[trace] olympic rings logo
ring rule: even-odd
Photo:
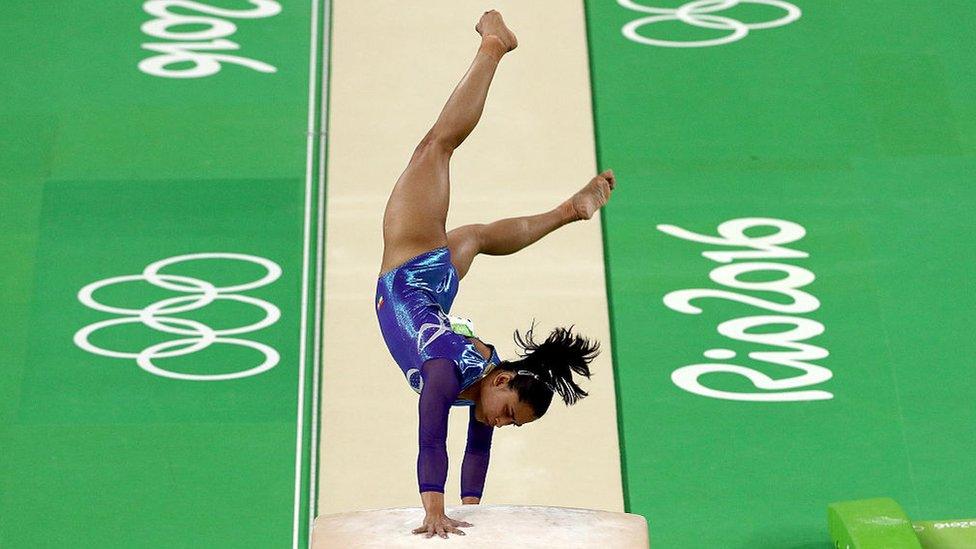
[[[707,47],[727,44],[744,38],[751,29],[766,29],[786,25],[800,18],[801,10],[796,6],[782,0],[695,0],[675,9],[660,8],[640,5],[630,0],[616,0],[620,6],[636,11],[653,14],[630,22],[622,27],[622,32],[625,37],[635,42],[659,47]],[[733,31],[729,35],[717,39],[679,42],[647,38],[637,33],[638,29],[646,25],[668,20],[678,20],[691,25],[706,28]],[[747,24],[734,19],[710,14],[731,8],[743,2],[755,4],[764,4],[780,8],[788,12],[784,17],[768,22]]]
[[[226,253],[197,253],[168,258],[149,264],[140,275],[124,275],[97,281],[87,285],[78,292],[78,299],[87,307],[104,312],[128,316],[96,322],[78,331],[74,336],[74,343],[83,350],[107,357],[134,359],[140,368],[157,376],[194,381],[220,381],[258,375],[274,367],[280,360],[279,352],[269,346],[244,339],[221,337],[260,330],[277,322],[281,313],[277,307],[263,300],[234,293],[246,291],[270,284],[280,277],[283,269],[271,260],[246,254]],[[214,343],[219,343],[250,347],[264,354],[264,361],[256,367],[243,371],[213,375],[179,373],[166,370],[155,364],[154,360],[187,355],[205,349]],[[247,261],[262,266],[267,272],[262,278],[248,283],[217,288],[212,283],[192,277],[159,273],[162,268],[175,264],[198,259],[221,259]],[[140,323],[152,329],[168,333],[191,336],[155,344],[138,352],[127,352],[105,349],[94,345],[88,340],[92,333],[107,327],[133,323]],[[217,330],[197,321],[163,315],[181,313],[202,308],[220,299],[236,301],[260,307],[265,313],[264,319],[248,326],[221,330]],[[158,287],[187,294],[162,300],[141,309],[124,308],[100,303],[92,295],[99,289],[110,285],[143,280]]]

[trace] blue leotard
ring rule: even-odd
[[[486,360],[467,338],[452,331],[448,313],[458,290],[459,276],[452,264],[449,249],[444,246],[417,256],[379,277],[375,305],[382,335],[393,357],[413,390],[420,394],[419,407],[419,449],[417,461],[417,478],[420,492],[444,492],[448,463],[446,444],[449,411],[452,405],[470,406],[468,438],[461,470],[461,497],[473,496],[481,499],[489,461],[493,427],[475,420],[475,402],[458,398],[459,394],[482,378],[501,362],[493,346],[489,345],[491,356]]]
[[[423,362],[436,358],[444,358],[454,361],[460,374],[462,391],[471,386],[501,362],[493,346],[489,345],[491,356],[487,361],[467,338],[453,332],[447,315],[459,288],[458,274],[452,263],[449,248],[441,247],[415,257],[379,277],[375,305],[382,335],[394,359],[404,374],[411,388],[419,394],[424,386],[420,370]],[[475,405],[471,400],[458,399],[453,405]]]

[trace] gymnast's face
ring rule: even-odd
[[[503,370],[493,372],[481,382],[480,393],[476,401],[475,416],[478,421],[496,427],[511,425],[520,426],[535,420],[533,410],[527,403],[519,401],[517,392],[507,387],[514,374]]]

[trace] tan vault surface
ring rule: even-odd
[[[473,27],[484,10],[498,9],[519,38],[519,47],[501,61],[480,123],[452,158],[452,203],[447,227],[547,211],[568,197],[596,174],[583,3],[560,0],[469,2],[439,0],[413,4],[374,0],[339,0],[334,3],[332,26],[325,289],[318,514],[421,505],[416,479],[418,398],[394,363],[380,335],[373,302],[382,249],[381,222],[386,199],[420,138],[426,133],[475,54],[480,40]],[[557,395],[545,417],[522,428],[496,429],[483,503],[541,505],[624,511],[600,224],[599,217],[564,227],[516,255],[478,257],[462,283],[451,313],[474,319],[478,336],[496,346],[502,359],[515,359],[512,330],[525,330],[535,317],[542,339],[554,327],[575,324],[579,332],[602,341],[603,352],[591,366],[593,380],[576,379],[591,396],[568,408]],[[468,407],[454,407],[450,419],[448,448],[451,459],[444,504],[458,506],[460,469],[466,438]]]

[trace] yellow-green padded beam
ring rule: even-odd
[[[914,529],[921,545],[926,549],[971,549],[976,548],[976,518],[972,519],[963,519],[932,521],[917,521],[913,522]]]
[[[840,549],[922,549],[911,522],[901,507],[891,498],[877,498],[833,503],[828,505],[828,530],[835,548]]]

